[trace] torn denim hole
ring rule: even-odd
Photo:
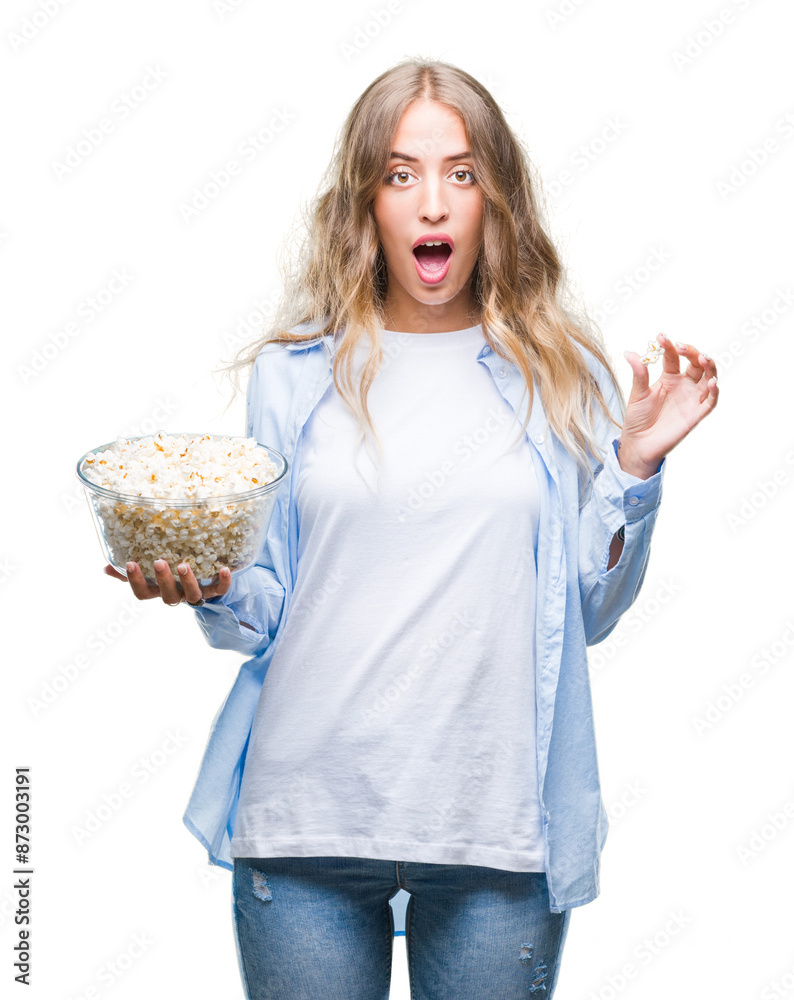
[[[530,992],[533,993],[537,991],[546,989],[545,981],[547,974],[546,970],[547,966],[544,964],[540,964],[534,971],[535,978],[530,986]]]
[[[256,897],[264,901],[272,901],[272,896],[271,891],[268,885],[266,875],[258,871],[253,871],[253,892]]]
[[[542,963],[534,969],[533,974],[535,978],[530,986],[531,993],[546,989],[545,981],[547,974],[547,965]],[[521,945],[520,952],[520,961],[527,963],[532,959],[533,951],[533,946],[526,942]]]

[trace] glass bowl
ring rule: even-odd
[[[272,515],[278,490],[285,478],[289,465],[283,454],[256,442],[277,468],[276,478],[257,488],[224,496],[195,498],[156,498],[124,494],[95,484],[84,475],[85,461],[90,454],[113,449],[114,441],[87,452],[77,463],[76,474],[84,488],[102,549],[108,563],[126,578],[126,562],[137,561],[148,584],[156,585],[153,562],[161,558],[166,560],[174,577],[178,582],[177,563],[189,564],[202,587],[218,583],[220,567],[228,566],[232,572],[242,572],[253,565],[262,546]],[[231,436],[168,432],[173,436],[219,439]],[[134,441],[150,435],[124,439]]]

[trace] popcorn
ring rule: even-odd
[[[640,359],[643,364],[647,366],[654,363],[664,356],[664,350],[655,339],[648,342],[648,350]]]
[[[273,489],[252,497],[243,496],[276,480],[280,470],[254,438],[172,435],[160,431],[154,436],[127,439],[120,436],[110,448],[88,453],[79,465],[101,539],[110,563],[120,569],[128,561],[137,561],[149,583],[155,583],[153,561],[165,558],[178,581],[176,567],[181,561],[190,564],[196,577],[206,584],[217,580],[220,568],[227,565],[232,571],[247,568],[256,558],[277,492]],[[123,496],[109,498],[91,489],[89,483]]]
[[[84,460],[84,473],[87,479],[103,488],[128,495],[176,499],[224,496],[255,489],[272,481],[277,475],[277,468],[253,438],[243,438],[181,435],[173,436],[159,431],[155,436],[127,439],[119,436],[112,447],[106,450],[89,453]]]

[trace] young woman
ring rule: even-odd
[[[571,910],[596,898],[607,820],[599,785],[586,649],[606,637],[636,598],[644,580],[668,452],[717,405],[715,364],[693,346],[663,339],[663,374],[652,386],[639,354],[626,352],[634,380],[627,405],[599,336],[566,308],[563,268],[541,220],[528,158],[490,95],[473,77],[448,63],[412,58],[385,72],[366,89],[351,111],[274,328],[235,364],[250,365],[246,434],[283,453],[291,463],[256,567],[201,590],[189,566],[178,566],[181,588],[161,560],[153,588],[130,563],[128,581],[137,598],[190,603],[211,646],[236,649],[248,657],[216,717],[184,820],[215,863],[233,871],[233,921],[241,975],[248,998],[387,998],[395,927],[389,900],[402,889],[410,893],[404,916],[412,998],[553,996]]]

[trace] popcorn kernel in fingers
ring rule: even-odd
[[[656,362],[663,356],[664,350],[657,341],[652,340],[648,342],[648,350],[640,359],[643,364],[648,365]]]

